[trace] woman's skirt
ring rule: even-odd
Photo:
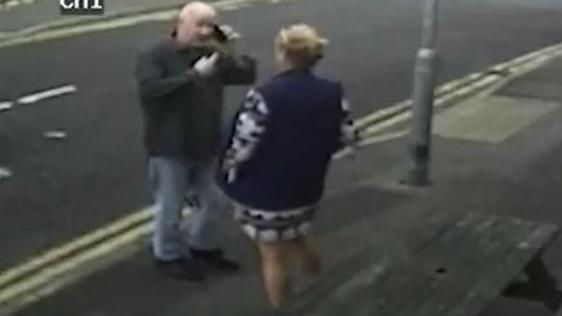
[[[298,239],[306,236],[310,230],[311,224],[310,224],[315,212],[315,206],[308,206],[295,209],[285,210],[262,210],[252,209],[242,205],[236,204],[235,209],[235,219],[241,226],[243,231],[248,237],[257,242],[268,243],[288,241]]]

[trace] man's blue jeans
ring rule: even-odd
[[[217,248],[218,229],[217,228],[220,217],[220,208],[219,198],[214,179],[216,160],[196,161],[185,160],[169,157],[149,157],[149,180],[154,203],[154,232],[152,241],[154,255],[161,260],[174,260],[186,253],[182,242],[180,226],[181,222],[181,211],[185,204],[186,193],[192,190],[200,200],[200,208],[190,236],[189,243],[193,248],[208,250]]]

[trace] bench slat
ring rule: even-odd
[[[522,236],[530,233],[533,228],[531,224],[494,217],[490,217],[478,225],[459,230],[461,237],[459,243],[450,245],[447,253],[441,257],[445,266],[450,268],[444,277],[437,279],[433,287],[428,292],[430,298],[426,298],[426,302],[431,306],[420,306],[419,315],[433,313],[433,306],[437,306],[442,310],[448,305],[457,304],[456,299],[462,297],[480,275],[485,274],[499,262],[502,262]],[[432,300],[438,300],[439,304],[431,304]],[[440,289],[446,289],[445,293]]]
[[[458,305],[455,312],[450,314],[459,316],[464,315],[476,315],[482,308],[482,302],[490,302],[498,296],[521,272],[525,268],[526,264],[533,260],[543,247],[551,241],[557,232],[557,228],[550,225],[536,226],[531,235],[530,239],[523,240],[502,264],[498,265],[487,275],[481,275],[476,286],[473,288],[471,293],[466,294]],[[526,244],[523,248],[523,244]]]
[[[450,224],[448,230],[438,238],[427,244],[422,248],[412,252],[412,257],[409,262],[404,262],[398,264],[408,266],[402,271],[391,271],[392,276],[385,282],[381,282],[378,284],[373,284],[371,289],[367,292],[368,296],[363,299],[361,305],[372,305],[371,309],[381,313],[394,313],[405,308],[415,306],[415,302],[425,301],[424,297],[429,294],[427,290],[436,280],[437,276],[433,271],[439,267],[445,266],[443,260],[439,259],[448,248],[462,240],[468,241],[464,234],[459,234],[460,227],[475,227],[481,225],[481,219],[473,214],[467,214],[466,216]],[[431,257],[431,260],[420,261],[420,257]],[[378,298],[377,293],[386,293]],[[372,304],[369,300],[376,300],[376,304]],[[349,301],[357,301],[357,296]],[[405,305],[404,302],[411,302]]]
[[[388,251],[379,247],[371,248],[367,246],[355,253],[335,267],[323,274],[308,290],[301,294],[299,298],[291,304],[291,310],[298,310],[302,313],[306,313],[308,309],[322,304],[328,295],[343,284],[347,283],[350,278],[359,272],[363,268],[390,260],[387,255]],[[414,230],[412,234],[418,237],[406,242],[414,251],[423,248],[433,240],[439,238],[450,230],[450,227],[456,222],[467,216],[466,214],[455,213],[453,214],[436,214],[428,218],[425,225]],[[390,251],[391,254],[396,252]]]
[[[424,316],[452,315],[463,316],[474,315],[492,300],[522,271],[525,266],[553,237],[558,230],[555,226],[538,224],[511,218],[489,216],[480,214],[469,213],[461,216],[453,215],[427,227],[435,230],[435,235],[428,234],[429,238],[418,242],[418,247],[411,251],[411,257],[406,260],[395,261],[382,257],[380,249],[367,249],[345,264],[355,261],[355,265],[349,266],[353,269],[364,267],[354,274],[349,270],[338,278],[331,277],[331,282],[318,283],[309,293],[298,300],[289,315],[321,315],[325,316],[338,315],[354,316],[365,315],[385,315]],[[447,268],[446,273],[435,273],[438,268]]]
[[[416,304],[408,304],[393,313],[400,315],[413,313],[422,315],[429,313],[435,313],[445,309],[460,295],[459,291],[471,281],[474,270],[479,270],[490,259],[486,257],[485,252],[477,250],[487,245],[496,249],[492,251],[492,255],[503,255],[506,250],[501,248],[501,244],[493,243],[495,233],[500,234],[513,229],[504,224],[497,218],[480,218],[475,222],[460,226],[455,229],[455,239],[441,240],[430,247],[415,259],[424,266],[424,273],[430,274],[438,268],[447,269],[441,274],[434,272],[432,282],[425,287],[414,289],[417,294]],[[443,288],[447,288],[446,292],[439,292]]]
[[[473,256],[474,249],[479,244],[486,242],[491,236],[490,232],[495,228],[498,223],[497,218],[484,218],[475,214],[469,214],[468,218],[458,222],[451,230],[450,236],[439,239],[424,249],[418,254],[416,254],[415,263],[421,267],[420,273],[429,275],[431,279],[429,283],[422,287],[411,289],[413,293],[413,302],[420,302],[417,304],[401,304],[397,310],[395,307],[394,313],[402,313],[419,312],[425,309],[424,302],[430,301],[435,294],[435,288],[439,288],[450,283],[454,283],[458,282],[456,279],[461,276],[460,267]],[[446,269],[445,274],[441,274],[435,273],[439,268]],[[462,244],[462,250],[458,247]]]

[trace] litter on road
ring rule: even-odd
[[[3,181],[8,179],[12,177],[13,176],[13,172],[9,169],[5,167],[0,167],[0,181]]]
[[[44,137],[50,139],[63,139],[67,138],[67,134],[65,131],[61,130],[50,130],[52,131],[47,131],[44,133]]]

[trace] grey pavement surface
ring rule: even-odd
[[[328,269],[334,268],[353,252],[370,243],[380,247],[393,242],[393,248],[408,250],[403,246],[416,231],[417,223],[424,218],[439,212],[465,211],[508,215],[538,221],[562,225],[560,190],[562,183],[560,160],[562,153],[562,96],[556,93],[562,83],[562,59],[511,83],[495,93],[492,97],[511,98],[515,104],[527,104],[531,106],[540,102],[556,103],[556,108],[520,129],[505,141],[496,144],[435,136],[432,179],[433,186],[422,189],[413,189],[401,186],[397,182],[404,170],[404,138],[363,149],[356,160],[342,160],[334,164],[329,180],[328,193],[320,209],[314,231],[315,241],[322,249]],[[267,310],[259,278],[256,252],[231,221],[224,220],[225,248],[244,264],[244,272],[234,276],[216,276],[204,283],[199,284],[170,281],[159,275],[152,266],[147,251],[140,251],[130,258],[99,272],[51,297],[18,313],[19,316],[64,315],[134,316],[163,315],[169,316],[184,315],[262,315]],[[544,307],[537,304],[502,298],[498,298],[482,315],[542,316],[551,315]],[[546,250],[546,261],[558,278],[562,280],[562,240],[558,239]],[[499,124],[502,117],[483,117]],[[484,98],[477,102],[491,103],[492,98]],[[534,92],[531,88],[543,85]]]
[[[144,157],[140,142],[141,122],[132,75],[135,55],[143,47],[157,40],[171,28],[171,23],[150,23],[128,28],[21,46],[0,50],[0,102],[43,89],[64,84],[74,84],[79,88],[77,93],[0,113],[0,166],[9,167],[14,173],[13,178],[0,183],[0,246],[3,251],[0,261],[0,271],[48,249],[90,231],[146,205],[148,200],[144,178]],[[243,46],[259,58],[261,82],[273,74],[271,41],[279,26],[297,20],[303,20],[319,26],[331,40],[330,52],[318,71],[343,80],[358,116],[408,98],[415,52],[419,41],[421,8],[419,0],[316,0],[303,0],[273,5],[263,4],[225,13],[225,20],[234,25],[245,35]],[[440,47],[443,53],[440,82],[445,82],[534,50],[562,41],[562,3],[544,0],[534,2],[498,0],[443,1]],[[377,158],[384,147],[377,147],[372,157],[366,152],[363,159],[373,160],[368,169],[341,168],[333,180],[339,185],[354,183],[352,178],[375,173],[392,165],[396,157],[387,154],[387,160]],[[53,128],[65,128],[69,137],[62,141],[45,140],[42,133]],[[34,6],[53,4],[46,0],[29,5],[28,18],[33,19],[49,9]],[[227,113],[237,106],[244,89],[234,89],[229,95]],[[388,144],[399,157],[403,150],[403,144]],[[383,190],[372,196],[395,196]],[[23,5],[13,11],[26,9]],[[2,15],[0,23],[7,20]],[[358,217],[364,210],[357,210]]]

